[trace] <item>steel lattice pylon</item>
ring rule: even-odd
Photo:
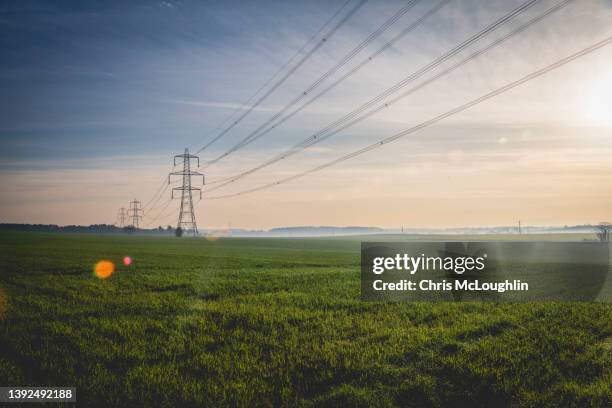
[[[181,197],[180,210],[178,219],[177,228],[181,228],[186,233],[191,232],[194,237],[198,235],[198,232],[193,203],[192,191],[199,191],[201,197],[202,192],[200,188],[192,187],[191,176],[202,176],[202,185],[204,185],[204,175],[199,172],[191,170],[191,159],[197,160],[199,167],[199,157],[194,155],[189,154],[189,151],[186,147],[184,154],[174,156],[174,165],[176,166],[178,157],[183,160],[183,170],[169,173],[168,182],[170,185],[171,176],[182,176],[182,186],[173,188],[172,191],[172,199],[174,199],[174,191],[181,191]]]
[[[129,203],[130,206],[128,210],[128,215],[132,220],[132,226],[137,229],[139,228],[139,222],[142,218],[144,214],[144,212],[141,206],[141,202],[135,199]]]
[[[119,227],[122,228],[126,226],[125,220],[127,219],[128,215],[125,208],[123,207],[121,207],[118,213],[118,217]]]

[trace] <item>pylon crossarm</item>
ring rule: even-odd
[[[180,157],[181,157],[181,158],[185,156],[181,155],[175,155],[174,158],[174,166],[176,166],[177,162],[176,164],[176,159]]]
[[[201,190],[200,188],[194,187],[175,187],[171,190],[182,191],[197,190]]]

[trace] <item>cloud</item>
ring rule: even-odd
[[[256,112],[274,112],[279,109],[275,107],[265,106],[258,106],[254,107],[251,105],[246,105],[238,103],[230,102],[207,101],[189,100],[167,100],[163,102],[175,104],[196,106],[210,108],[229,110],[238,110],[245,111],[251,109]]]
[[[9,217],[13,220],[37,216],[36,221],[96,222],[99,194],[111,196],[107,205],[135,189],[143,197],[165,176],[172,155],[209,132],[233,111],[245,112],[253,106],[241,104],[275,73],[334,11],[329,2],[181,2],[166,0],[149,4],[120,2],[56,6],[43,13],[17,10],[0,16],[7,30],[0,46],[0,88],[4,90],[0,106],[0,177],[12,186]],[[212,202],[211,224],[230,215],[241,226],[270,226],[279,212],[287,215],[281,222],[309,223],[301,208],[319,223],[330,222],[350,206],[352,220],[371,224],[402,217],[400,205],[383,220],[382,203],[361,206],[368,195],[394,195],[393,183],[403,187],[402,178],[408,175],[422,190],[410,214],[426,216],[427,198],[433,196],[428,184],[441,185],[455,173],[490,182],[470,185],[470,191],[495,209],[488,171],[508,176],[512,167],[542,174],[537,181],[544,185],[554,171],[573,172],[572,183],[562,193],[578,215],[581,207],[572,197],[587,177],[592,191],[606,192],[602,177],[592,177],[594,169],[609,170],[597,152],[608,152],[612,146],[610,132],[600,137],[577,121],[576,108],[589,85],[601,91],[593,79],[606,73],[611,54],[609,49],[575,63],[410,137],[283,187],[237,199],[231,212]],[[571,6],[451,74],[419,90],[396,105],[277,165],[244,180],[243,187],[260,184],[310,168],[438,115],[532,71],[603,37],[608,32],[612,9],[605,3],[593,1]],[[419,28],[285,124],[205,172],[211,180],[248,169],[308,137],[412,73],[518,5],[521,0],[485,2],[462,0],[453,2]],[[204,152],[202,160],[225,151],[284,107],[405,3],[395,2],[369,2],[343,28],[233,130]],[[357,63],[432,6],[422,1],[410,13],[351,62]],[[291,208],[289,200],[311,203],[322,192],[339,200],[337,213],[329,202],[310,211],[307,204]],[[45,213],[19,184],[39,188],[38,179],[45,185]],[[487,37],[477,48],[510,31],[510,24]],[[452,185],[452,193],[467,203],[470,197]],[[530,15],[551,6],[547,1],[532,8]],[[513,27],[530,18],[525,14],[510,23]],[[531,180],[527,171],[518,175],[527,185]],[[536,124],[556,125],[545,133]],[[271,205],[258,205],[263,196]],[[78,182],[79,190],[70,189],[72,182]],[[405,199],[405,190],[398,189],[400,199]],[[247,213],[245,208],[256,208],[258,213]],[[20,203],[28,201],[27,213]]]

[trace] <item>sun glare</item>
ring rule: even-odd
[[[586,93],[584,100],[580,101],[583,118],[588,125],[600,127],[612,128],[612,75],[608,74],[605,76],[596,78],[587,86]]]

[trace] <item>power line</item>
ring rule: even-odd
[[[330,167],[365,153],[387,144],[432,125],[449,117],[464,111],[487,100],[495,97],[499,95],[571,62],[612,43],[612,35],[605,39],[553,63],[506,85],[496,89],[482,96],[417,125],[395,134],[379,141],[375,143],[331,161],[292,176],[281,179],[277,181],[254,188],[235,193],[212,197],[208,197],[208,199],[222,199],[241,195],[258,191],[297,179],[320,170]]]
[[[162,183],[151,198],[147,201],[143,208],[146,208],[154,202],[157,197],[161,195],[167,186],[167,184],[165,178],[162,181]]]
[[[163,194],[167,188],[167,186],[166,177],[164,177],[161,184],[154,194],[146,203],[142,208],[145,209],[153,209],[155,205],[159,200],[159,199]],[[169,168],[168,172],[172,171],[176,166],[177,165],[174,165]]]
[[[174,216],[175,216],[176,212],[177,209],[173,208],[171,208],[170,211],[168,211],[164,213],[162,213],[155,218],[155,221],[168,219],[169,217]]]
[[[279,111],[223,154],[214,159],[207,162],[207,167],[217,162],[246,145],[256,138],[261,137],[260,132],[307,96],[325,81],[353,59],[357,55],[369,44],[377,38],[398,21],[421,0],[410,0],[394,14],[387,19],[332,67],[325,72]]]
[[[175,185],[180,183],[181,181],[182,180],[178,180],[171,182],[169,185],[165,179],[164,182],[164,187],[161,191],[160,193],[154,201],[150,204],[150,209],[149,207],[148,212],[153,212],[158,208],[157,205],[161,199],[164,195],[164,194],[168,189],[171,185]],[[144,210],[147,207],[143,207]]]
[[[341,13],[352,0],[346,0],[341,6],[319,29],[314,35],[310,37],[306,43],[270,78],[240,107],[235,110],[230,116],[216,127],[211,133],[220,128],[254,98],[283,71],[290,65],[293,60],[303,53],[307,46],[311,44]],[[324,37],[316,47],[312,50],[294,66],[290,72],[285,75],[282,79],[275,84],[275,88],[279,86],[310,56],[342,26],[367,0],[361,0],[332,30],[327,33],[326,37]],[[153,209],[168,188],[168,184],[166,183],[164,179],[154,194],[144,206],[143,209],[149,208]],[[235,121],[235,124],[245,116],[260,103],[267,95],[262,98],[256,104],[252,105],[249,111],[244,113],[241,119]],[[201,151],[217,140],[221,135],[208,143]],[[169,171],[171,171],[176,166],[172,166]]]
[[[346,0],[341,6],[306,42],[293,54],[291,58],[284,63],[279,69],[244,102],[238,107],[227,117],[210,131],[207,137],[213,134],[222,127],[242,110],[259,94],[282,72],[293,62],[293,60],[303,53],[307,46],[309,46],[328,26],[344,9],[352,0]],[[214,140],[206,144],[199,152],[207,148],[210,144],[214,143]]]
[[[442,0],[418,19],[395,36],[376,51],[367,57],[329,85],[320,92],[299,107],[283,117],[275,123],[260,132],[238,146],[232,152],[242,148],[267,134],[271,131],[277,128],[284,123],[306,108],[357,72],[366,65],[372,61],[402,38],[422,24],[428,18],[437,12],[437,11],[450,2],[450,0]],[[214,184],[228,180],[226,179],[209,183]]]
[[[160,189],[159,188],[153,197],[153,198],[149,201],[147,205],[143,206],[143,209],[147,209],[149,211],[153,210],[163,195],[164,193],[168,188],[168,184],[167,184],[165,179],[164,178],[164,182]]]
[[[287,158],[313,145],[321,142],[358,123],[389,107],[400,100],[469,62],[504,42],[510,38],[542,20],[547,16],[563,8],[573,0],[565,0],[549,9],[498,39],[495,40],[483,48],[471,54],[467,57],[425,81],[411,88],[403,94],[352,120],[340,127],[335,128],[330,125],[307,138],[285,151],[277,155],[265,162],[248,170],[242,172],[232,177],[226,178],[211,184],[222,183],[203,192],[207,193],[212,192],[271,165]],[[457,47],[455,47],[434,61],[436,64],[431,63],[407,77],[412,79],[406,82],[404,86],[422,76],[426,73],[432,70],[450,57],[446,58],[447,55],[455,55]],[[482,31],[471,37],[481,39],[480,34]],[[344,117],[349,117],[352,119],[356,115],[348,114]],[[463,47],[473,44],[471,42]]]
[[[171,209],[171,211],[166,213],[163,212],[169,207],[169,205],[174,201],[171,199],[167,199],[167,200],[163,206],[157,211],[157,215],[147,220],[145,223],[146,226],[150,226],[155,222],[158,220],[167,218],[170,215],[175,214],[176,209]]]
[[[277,89],[302,65],[322,46],[357,12],[357,10],[365,4],[367,0],[359,0],[357,4],[345,15],[327,32],[323,38],[316,43],[314,47],[310,49],[307,53],[303,55],[295,65],[290,69],[261,96],[252,104],[236,119],[227,127],[205,145],[196,152],[196,154],[201,152],[217,141],[226,134],[239,123],[270,95]]]

